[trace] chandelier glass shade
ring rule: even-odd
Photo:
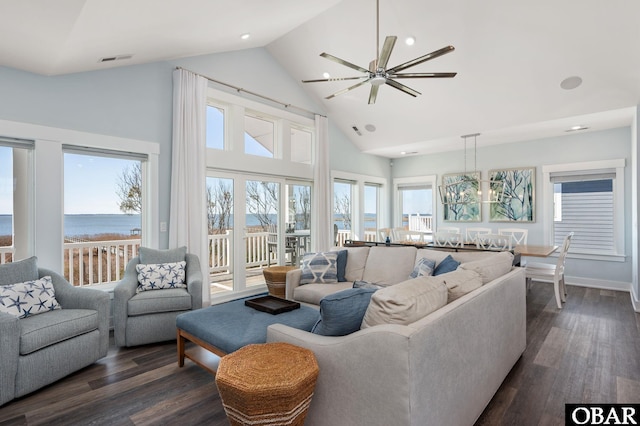
[[[504,180],[485,180],[481,179],[481,172],[477,171],[476,167],[477,149],[476,139],[479,133],[461,136],[464,140],[464,173],[453,177],[449,176],[443,179],[442,185],[439,186],[439,193],[441,201],[443,205],[459,205],[485,203],[498,203],[502,202],[504,196],[505,184]],[[474,171],[467,172],[466,162],[467,152],[467,138],[474,137]]]

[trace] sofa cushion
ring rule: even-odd
[[[416,278],[420,276],[428,276],[432,275],[435,269],[436,261],[429,259],[423,257],[418,260],[413,270],[409,276],[409,278]]]
[[[62,308],[56,298],[51,276],[46,276],[40,279],[7,285],[0,286],[0,311],[14,316],[18,318],[23,318]]]
[[[361,288],[380,289],[386,287],[384,286],[383,286],[365,281],[355,281],[352,287],[355,288]]]
[[[187,310],[191,309],[191,296],[185,288],[179,289],[166,289],[162,291],[143,291],[133,296],[127,303],[127,310],[128,316],[143,315],[164,312],[169,312]]]
[[[140,263],[148,264],[171,263],[185,261],[187,248],[184,246],[178,248],[161,250],[153,249],[145,247],[140,247],[138,252]]]
[[[363,275],[370,247],[366,246],[360,247],[349,247],[343,248],[335,247],[330,250],[337,251],[346,250],[348,253],[347,258],[347,262],[345,270],[345,280],[351,282],[363,279]]]
[[[338,281],[337,276],[337,262],[338,252],[319,252],[317,253],[305,253],[302,260],[300,284],[319,283],[334,283]]]
[[[377,290],[372,288],[351,288],[325,296],[320,302],[320,317],[318,321],[314,326],[311,332],[317,334],[328,336],[341,336],[349,334],[359,330],[365,313],[369,304],[372,294]]]
[[[414,247],[395,247],[375,246],[370,248],[362,280],[385,286],[396,284],[406,280],[413,270],[415,263],[417,249]]]
[[[176,288],[185,288],[185,273],[186,261],[172,263],[146,264],[141,263],[136,265],[136,270],[138,274],[138,283],[137,292],[153,290],[158,290]]]
[[[460,266],[461,269],[472,270],[478,273],[482,280],[482,284],[485,284],[511,271],[513,263],[513,254],[507,250],[486,258],[474,261],[462,263]]]
[[[434,276],[440,275],[446,273],[451,272],[456,270],[460,264],[460,263],[451,257],[451,255],[449,255],[439,263],[437,265],[433,273]]]
[[[22,260],[0,265],[0,285],[7,285],[29,281],[37,280],[39,276],[37,264],[37,256],[32,256],[32,257]]]
[[[21,333],[20,336],[20,355],[26,355],[44,348],[89,332],[98,329],[98,314],[96,310],[82,309],[60,309],[37,315],[28,317],[20,320]]]
[[[415,279],[411,279],[392,286],[387,287],[377,291],[373,294],[362,323],[361,327],[365,328],[380,324],[400,324],[404,325],[412,323],[424,317],[445,305],[447,301],[447,289],[444,277],[424,276]]]
[[[440,275],[444,279],[448,294],[447,303],[449,303],[470,292],[482,286],[482,280],[479,274],[475,271],[471,270],[458,269],[454,271]]]
[[[296,287],[293,291],[293,299],[299,302],[307,303],[317,305],[319,305],[322,298],[330,294],[352,287],[352,283],[347,281],[348,282],[341,282],[325,284],[307,284]]]

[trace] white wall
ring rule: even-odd
[[[583,133],[576,133],[561,137],[535,140],[478,148],[477,157],[478,168],[486,179],[489,169],[496,169],[516,167],[536,167],[536,200],[535,222],[530,224],[518,223],[518,227],[529,228],[528,243],[533,244],[541,244],[545,241],[542,220],[542,173],[541,166],[545,165],[622,158],[626,159],[625,176],[625,262],[618,262],[572,259],[567,260],[567,275],[572,278],[568,282],[629,291],[632,280],[632,218],[631,143],[632,133],[630,127]],[[464,150],[450,152],[396,159],[392,171],[393,178],[432,174],[437,174],[440,181],[443,174],[460,172],[464,171]],[[482,211],[483,222],[459,223],[461,227],[472,226],[486,226],[496,229],[507,224],[488,222],[487,208]],[[467,150],[467,171],[473,170],[473,150]],[[438,201],[437,205],[438,221],[442,226],[442,204]]]

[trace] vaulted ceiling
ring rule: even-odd
[[[560,135],[575,124],[589,127],[585,132],[629,125],[640,99],[640,2],[625,0],[482,0],[404,0],[400,1],[380,0],[380,45],[387,34],[399,36],[388,65],[396,65],[451,44],[456,51],[406,70],[413,72],[458,72],[454,79],[408,79],[401,82],[422,93],[416,99],[389,86],[381,86],[375,105],[368,105],[369,84],[328,100],[324,97],[352,85],[353,81],[299,84],[325,107],[329,117],[364,152],[399,158],[401,151],[421,154],[461,148],[460,135],[479,132],[478,146]],[[365,68],[376,55],[376,4],[374,0],[226,0],[0,0],[0,65],[46,75],[55,75],[264,46],[296,80],[321,78],[324,71],[335,77],[357,76],[358,72],[319,56],[323,51]],[[578,75],[583,83],[572,91],[561,88],[562,80]],[[413,47],[403,43],[408,35],[416,38]],[[104,57],[118,58],[105,64],[98,61]],[[247,41],[239,38],[244,32],[252,35]]]

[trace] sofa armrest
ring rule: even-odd
[[[18,365],[20,334],[20,327],[18,318],[6,313],[0,312],[0,354],[2,354],[2,362],[0,365],[0,406],[14,398],[15,392],[15,383]]]
[[[315,354],[320,370],[307,419],[309,424],[399,424],[408,425],[410,413],[410,385],[411,381],[409,356],[410,338],[415,331],[409,327],[398,325],[380,325],[355,332],[349,335],[336,337],[317,335],[281,324],[274,324],[267,328],[267,342],[286,342],[309,349]]]
[[[285,291],[285,295],[286,299],[290,300],[294,300],[293,295],[294,289],[300,285],[301,273],[301,269],[297,268],[299,269],[294,269],[287,272],[286,276]]]
[[[136,293],[138,282],[136,266],[139,262],[139,258],[135,257],[129,261],[126,267],[124,275],[122,279],[116,286],[114,290],[113,309],[114,335],[116,346],[125,346],[125,336],[126,322],[128,315],[128,302]]]
[[[203,295],[202,291],[203,281],[203,276],[199,259],[197,255],[187,253],[185,257],[187,267],[185,280],[187,284],[187,289],[192,299],[192,309],[198,309],[202,308],[202,301]]]

